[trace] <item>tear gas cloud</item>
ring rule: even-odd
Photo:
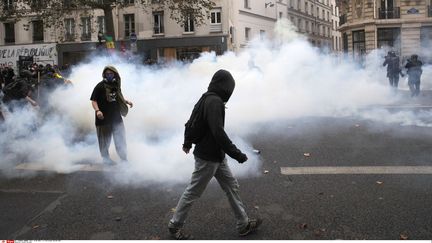
[[[184,125],[189,116],[194,104],[206,89],[213,74],[221,68],[231,72],[236,81],[236,88],[227,105],[226,116],[226,131],[234,141],[251,159],[241,166],[234,160],[229,160],[235,175],[241,177],[261,174],[261,162],[258,156],[252,153],[252,145],[247,140],[247,135],[255,131],[255,125],[288,121],[290,119],[312,116],[328,116],[333,117],[356,116],[367,119],[394,122],[410,125],[430,126],[412,113],[389,113],[382,110],[364,108],[396,102],[398,98],[388,86],[385,70],[382,66],[384,51],[376,51],[366,57],[364,69],[349,59],[320,51],[295,32],[289,22],[279,21],[276,28],[277,38],[271,41],[255,40],[249,48],[237,54],[228,52],[222,56],[217,56],[213,53],[205,53],[190,64],[174,63],[158,69],[128,62],[118,57],[94,57],[88,62],[75,66],[69,78],[73,83],[73,87],[57,89],[49,98],[55,111],[42,119],[34,109],[28,108],[9,114],[2,128],[0,143],[1,161],[0,168],[10,168],[21,162],[39,163],[56,171],[67,173],[77,170],[83,162],[101,163],[94,124],[94,113],[89,99],[95,85],[102,79],[101,73],[105,65],[114,65],[121,75],[123,95],[135,104],[125,119],[129,163],[121,166],[108,174],[118,182],[127,184],[166,183],[187,182],[194,165],[192,155],[185,155],[181,149]],[[424,68],[422,87],[430,87],[431,68]],[[112,144],[110,151],[112,158],[118,160]],[[401,89],[407,89],[405,81],[401,79]]]

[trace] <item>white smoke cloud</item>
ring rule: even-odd
[[[194,104],[206,89],[213,74],[221,68],[231,72],[236,81],[236,87],[226,109],[226,130],[233,140],[251,159],[240,166],[234,159],[229,161],[236,176],[253,176],[261,174],[261,162],[258,156],[252,153],[252,146],[247,140],[247,135],[253,133],[256,124],[271,123],[309,116],[321,116],[338,117],[351,116],[380,121],[410,125],[431,126],[424,120],[425,114],[420,116],[410,112],[391,113],[377,107],[402,101],[388,86],[385,69],[382,65],[384,53],[377,50],[366,57],[364,68],[347,58],[321,52],[296,33],[288,22],[280,22],[277,26],[277,36],[275,41],[254,40],[248,49],[238,54],[229,52],[220,57],[212,53],[205,53],[192,63],[186,65],[177,63],[158,69],[131,63],[118,57],[94,57],[90,62],[75,66],[69,78],[73,81],[73,87],[57,90],[49,97],[55,112],[42,119],[37,111],[27,108],[9,115],[6,123],[2,125],[3,133],[0,139],[1,155],[0,169],[9,168],[23,162],[37,163],[58,172],[69,173],[80,169],[84,163],[101,163],[97,142],[93,110],[89,99],[94,87],[101,79],[101,73],[105,65],[115,65],[122,78],[122,88],[124,96],[133,102],[134,106],[124,120],[128,147],[129,162],[120,165],[108,173],[117,182],[125,184],[140,184],[164,182],[174,183],[188,181],[194,166],[192,154],[186,155],[181,151],[183,129]],[[430,87],[431,68],[425,68],[422,87]],[[112,144],[110,152],[114,160],[118,160]],[[402,89],[406,89],[405,81],[401,80]]]

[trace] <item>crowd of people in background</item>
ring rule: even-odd
[[[48,101],[48,97],[49,93],[61,85],[68,85],[72,83],[65,78],[69,75],[70,70],[67,65],[61,68],[55,65],[48,64],[44,65],[34,63],[30,65],[22,67],[18,70],[16,70],[11,66],[0,65],[0,121],[5,120],[5,114],[12,112],[17,108],[29,104],[36,108],[42,108],[44,112],[50,109]]]

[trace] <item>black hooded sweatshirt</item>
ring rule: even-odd
[[[244,162],[247,158],[232,142],[224,131],[225,111],[225,107],[224,103],[228,101],[233,92],[235,86],[235,82],[231,74],[225,70],[219,70],[213,76],[208,88],[208,92],[212,92],[216,95],[208,95],[205,100],[203,110],[204,108],[204,118],[207,122],[207,126],[204,137],[196,144],[193,154],[201,159],[214,162],[222,162],[225,157],[225,153],[240,162]]]

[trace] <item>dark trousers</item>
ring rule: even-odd
[[[395,88],[399,87],[398,86],[399,79],[399,75],[398,73],[396,74],[392,74],[388,76],[390,85]]]
[[[122,122],[121,123],[110,125],[96,126],[98,140],[99,144],[99,148],[102,158],[105,159],[110,160],[109,151],[109,147],[111,143],[111,139],[113,136],[116,151],[120,158],[125,161],[127,160],[127,148],[125,134],[125,128]]]

